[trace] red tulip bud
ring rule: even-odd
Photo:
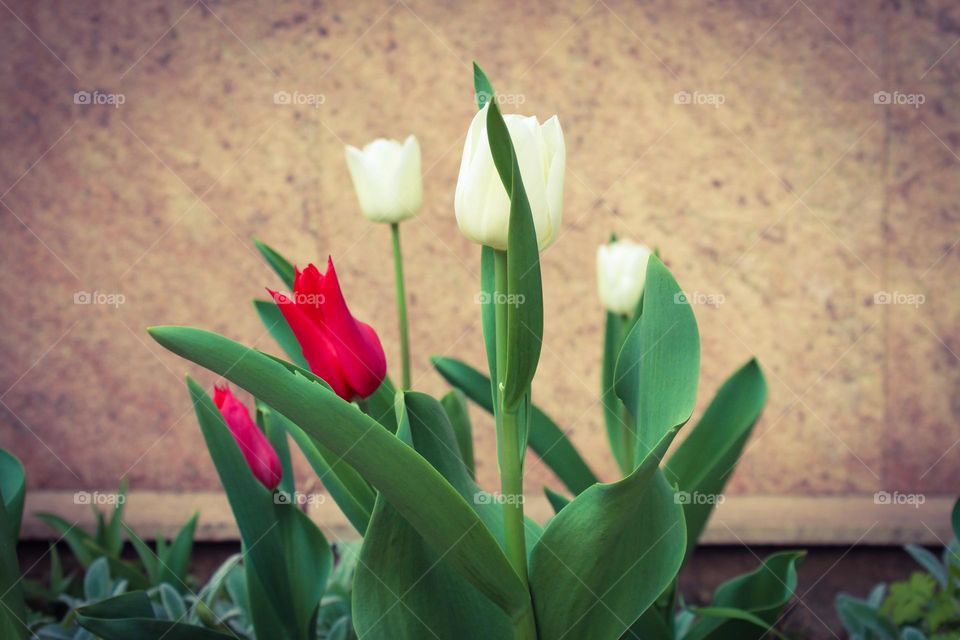
[[[282,465],[276,452],[264,434],[252,419],[248,409],[233,394],[226,385],[214,387],[214,402],[221,412],[230,430],[237,442],[253,474],[265,487],[271,491],[277,487],[282,477]]]
[[[278,305],[300,345],[304,356],[313,372],[327,382],[339,396],[349,401],[356,397],[365,398],[377,389],[386,375],[386,358],[378,336],[372,327],[354,318],[351,314],[342,293],[332,260],[328,259],[327,272],[323,274],[311,263],[302,273],[297,269],[294,285],[293,299],[268,289]]]

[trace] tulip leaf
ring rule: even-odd
[[[487,76],[478,64],[474,60],[473,67],[475,94],[478,109],[482,109],[486,103],[492,99],[494,95],[494,90]]]
[[[511,620],[444,560],[445,556],[431,548],[410,524],[382,496],[378,499],[362,548],[354,585],[353,618],[358,636],[372,640],[416,640],[429,637],[475,639],[510,637]],[[452,428],[440,404],[425,394],[408,392],[398,397],[398,410],[401,416],[397,437],[425,457],[473,507],[488,526],[502,535],[502,516],[499,505],[477,501],[478,490],[461,458]]]
[[[656,256],[651,256],[647,265],[642,314],[628,334],[616,364],[616,390],[636,422],[636,442],[633,459],[640,462],[652,451],[657,450],[661,441],[676,427],[685,423],[693,411],[699,375],[700,348],[698,328],[693,312],[682,291],[670,272]]]
[[[468,411],[466,396],[458,389],[452,389],[441,398],[441,403],[453,430],[461,457],[469,472],[471,477],[475,479],[475,463],[471,424]]]
[[[327,387],[266,355],[216,334],[187,327],[153,327],[149,332],[162,346],[225,377],[269,404],[353,467],[392,504],[436,551],[447,554],[445,559],[472,582],[483,593],[517,620],[529,614],[530,600],[527,590],[514,572],[498,543],[470,506],[426,460],[371,418],[340,398]]]
[[[960,540],[960,498],[958,498],[953,507],[951,515],[951,522],[954,535],[956,539]]]
[[[625,337],[625,326],[628,320],[618,314],[606,313],[601,381],[601,400],[608,441],[615,460],[624,475],[628,475],[633,469],[624,451],[624,428],[631,428],[625,415],[626,409],[621,400],[617,397],[614,387],[616,362]]]
[[[578,494],[599,481],[595,475],[563,432],[550,417],[535,405],[532,405],[529,435],[529,445],[554,472],[567,488],[574,494]],[[494,412],[490,392],[490,379],[469,365],[454,358],[444,357],[433,357],[432,362],[437,370],[448,383],[460,390],[471,400],[490,413]]]
[[[638,449],[640,462],[629,476],[613,484],[597,484],[582,492],[550,520],[530,558],[530,580],[541,638],[586,637],[599,640],[619,638],[673,582],[684,557],[686,533],[682,507],[658,465],[679,428],[688,420],[694,408],[699,367],[699,338],[690,306],[675,303],[678,286],[668,270],[652,257],[647,272],[644,308],[621,354],[616,368],[632,382],[621,396],[634,414],[646,418],[642,423],[649,431],[650,449]],[[631,339],[646,348],[630,345]]]
[[[554,491],[548,487],[544,487],[545,494],[555,513],[559,513],[561,509],[570,503],[571,499],[559,493]]]
[[[484,245],[481,251],[481,295],[480,299],[482,327],[489,374],[488,382],[494,406],[499,406],[499,391],[495,382],[497,375],[496,322],[496,307],[495,303],[496,295],[496,254],[494,248]]]
[[[716,589],[713,600],[706,610],[710,615],[698,621],[690,630],[684,640],[745,640],[764,637],[772,625],[777,621],[784,606],[790,601],[797,587],[797,567],[805,555],[803,551],[786,551],[769,555],[756,570],[733,578],[722,584]],[[718,615],[722,611],[726,611],[728,615]]]
[[[0,630],[5,638],[26,638],[29,634],[26,626],[27,614],[24,598],[24,593],[17,553],[17,546],[25,497],[25,471],[19,460],[7,451],[0,449],[0,615]]]
[[[673,581],[682,563],[685,546],[685,530],[682,508],[675,500],[675,494],[651,456],[628,477],[616,483],[593,485],[566,505],[548,522],[540,540],[530,556],[530,581],[541,640],[559,640],[563,638],[589,638],[597,640],[617,640],[643,613]]]
[[[299,342],[287,322],[280,309],[274,301],[260,300],[254,300],[254,305],[262,322],[270,333],[292,362],[305,369],[309,369],[309,365],[303,355]]]
[[[397,432],[397,424],[394,404],[396,389],[389,377],[385,377],[378,388],[374,392],[360,403],[361,409],[380,423],[393,434]]]
[[[488,104],[487,127],[490,149],[496,167],[511,202],[508,230],[507,269],[507,359],[502,402],[506,410],[514,410],[519,407],[534,377],[540,356],[543,331],[543,304],[538,241],[531,208],[523,184],[513,143],[497,103],[494,99]]]
[[[198,384],[188,377],[187,383],[204,438],[225,491],[247,552],[247,561],[251,564],[281,627],[269,630],[272,636],[294,640],[301,637],[310,624],[310,616],[303,612],[310,607],[303,604],[303,598],[309,594],[295,591],[296,585],[284,561],[285,528],[275,508],[273,495],[254,476],[220,412],[206,393]],[[287,510],[298,510],[294,505],[282,505]],[[314,609],[319,603],[319,598],[313,603]]]
[[[294,286],[295,272],[295,267],[287,260],[270,246],[254,237],[253,241],[258,250],[268,264],[280,278],[288,288],[292,290]]]
[[[59,534],[59,538],[67,545],[73,555],[83,567],[89,566],[98,555],[107,555],[107,551],[99,547],[91,535],[61,517],[54,514],[41,512],[36,514],[37,518],[52,528]]]
[[[293,439],[328,492],[360,535],[364,534],[372,512],[376,496],[374,491],[357,472],[339,457],[317,443],[295,424],[279,413],[274,413],[274,418],[281,423]]]
[[[720,495],[739,458],[765,403],[766,395],[766,383],[758,362],[753,358],[725,381],[694,428],[670,457],[665,467],[667,479],[677,484],[680,491],[709,498]],[[716,502],[712,499],[686,500],[684,508],[688,531],[688,554],[696,545]]]
[[[136,591],[111,598],[77,609],[77,620],[82,627],[105,640],[128,640],[133,637],[142,640],[230,640],[233,636],[199,626],[171,620],[157,619],[150,599],[145,591]]]
[[[186,583],[193,546],[196,527],[200,514],[195,512],[188,522],[182,527],[166,550],[161,562],[157,568],[160,574],[159,582],[168,582],[182,592],[188,588]]]
[[[294,494],[296,486],[288,439],[284,424],[267,405],[258,401],[256,405],[257,421],[258,426],[265,434],[271,445],[277,454],[281,464],[282,472],[281,479],[278,489],[289,494]]]

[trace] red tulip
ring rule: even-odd
[[[214,402],[221,412],[229,428],[237,442],[253,474],[265,487],[271,491],[277,487],[282,477],[282,465],[276,452],[264,434],[252,419],[247,407],[224,385],[214,387]]]
[[[327,272],[323,274],[311,263],[302,273],[297,269],[294,285],[293,300],[268,288],[300,344],[304,357],[313,372],[327,382],[339,396],[350,402],[356,397],[365,398],[377,389],[386,375],[386,358],[379,339],[372,327],[354,318],[348,308],[340,287],[332,260],[328,258]]]

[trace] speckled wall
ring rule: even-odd
[[[168,322],[201,326],[273,350],[249,302],[276,282],[249,242],[256,234],[301,264],[333,255],[354,311],[379,329],[394,367],[398,357],[387,229],[360,217],[343,158],[343,145],[416,133],[422,144],[425,204],[419,219],[404,225],[416,387],[439,394],[445,388],[426,358],[444,353],[483,363],[477,304],[479,250],[458,233],[451,207],[464,133],[473,112],[470,60],[478,58],[516,111],[561,117],[568,149],[565,219],[560,239],[543,254],[547,337],[534,393],[605,478],[614,478],[597,400],[602,313],[594,291],[595,248],[611,231],[658,247],[683,286],[694,297],[703,340],[702,406],[727,374],[755,353],[769,374],[770,403],[731,486],[732,494],[863,495],[879,490],[956,494],[960,456],[958,241],[960,237],[960,4],[944,2],[781,0],[765,2],[442,2],[66,1],[3,0],[0,10],[0,242],[4,307],[0,372],[0,443],[25,459],[32,489],[111,488],[124,473],[138,489],[208,491],[218,485],[184,390],[183,372],[214,380],[153,344],[143,328]],[[491,421],[474,410],[482,484],[496,484]],[[531,458],[527,486],[536,493],[551,474]],[[93,304],[76,304],[78,292],[98,292]],[[286,92],[301,104],[276,104],[275,92]]]

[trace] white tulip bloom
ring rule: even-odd
[[[508,114],[503,116],[515,149],[522,179],[532,212],[539,249],[543,250],[557,238],[561,224],[565,162],[565,146],[563,133],[558,119],[555,115],[541,125],[535,117]],[[472,241],[501,250],[507,249],[510,206],[509,198],[494,164],[490,149],[486,126],[489,103],[473,117],[466,139],[455,196],[455,212],[460,231]]]
[[[373,141],[361,150],[350,145],[346,146],[346,160],[363,215],[374,222],[396,223],[416,215],[422,203],[421,151],[416,136],[410,135],[402,144],[397,141],[380,138]]]
[[[608,311],[619,314],[632,314],[636,308],[643,291],[648,260],[652,252],[646,246],[627,240],[617,240],[598,248],[597,259],[598,292],[601,302]]]

